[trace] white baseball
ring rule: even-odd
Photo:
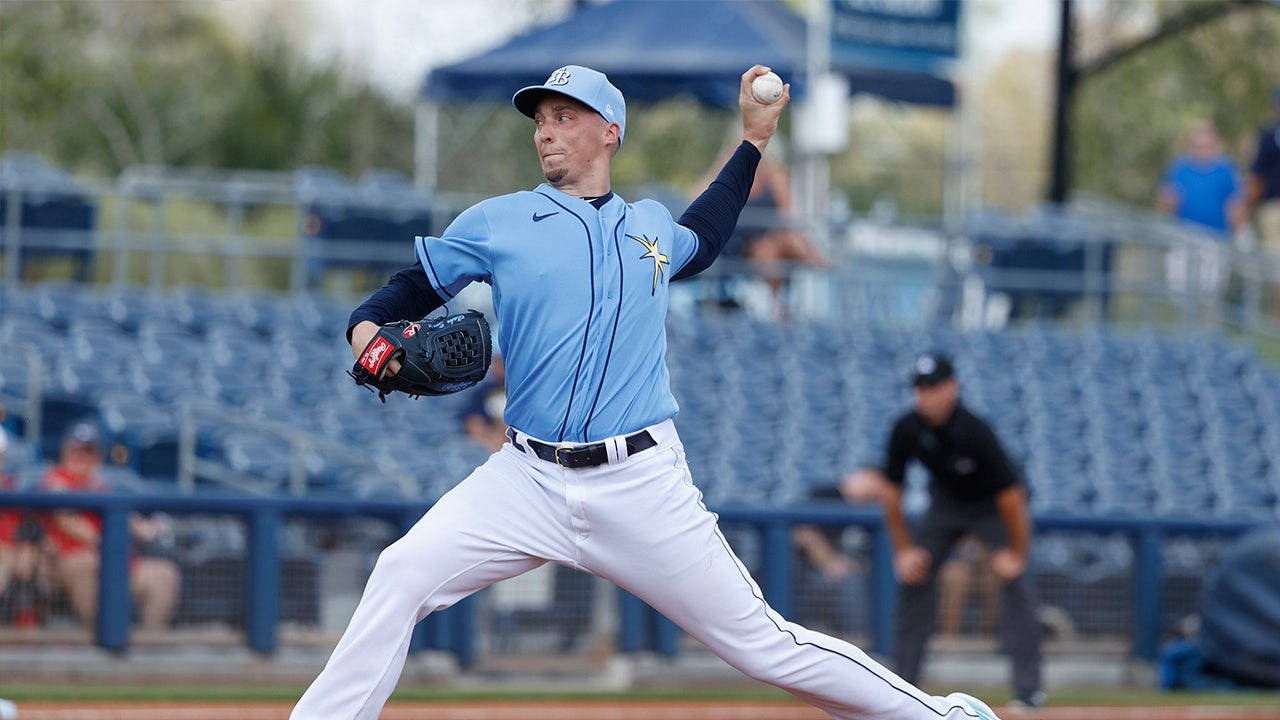
[[[752,95],[754,99],[763,104],[771,104],[777,101],[783,95],[783,82],[777,74],[771,71],[754,79],[752,83]]]

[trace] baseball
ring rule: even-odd
[[[777,74],[771,71],[754,79],[752,83],[752,96],[759,102],[765,104],[771,104],[777,101],[783,95],[783,82]]]

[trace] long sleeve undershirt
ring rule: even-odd
[[[352,329],[362,321],[368,320],[380,325],[404,319],[417,320],[446,303],[431,286],[421,263],[417,262],[412,266],[400,270],[381,288],[376,291],[352,312],[348,320],[346,336],[350,342]]]
[[[693,201],[679,219],[678,223],[694,231],[700,240],[694,256],[672,279],[679,280],[693,276],[709,267],[718,256],[732,235],[741,212],[747,201],[761,155],[754,145],[744,140],[706,191]]]

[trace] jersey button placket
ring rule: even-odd
[[[581,381],[584,388],[592,388],[590,394],[594,395],[594,389],[598,383],[608,339],[606,321],[612,318],[612,294],[608,289],[610,284],[605,271],[611,264],[600,249],[609,244],[600,240],[595,246],[598,250],[593,255],[595,262],[591,276],[594,281],[593,295],[597,299],[590,310],[590,325],[587,337],[587,361],[584,365]],[[582,433],[585,425],[589,420],[588,414],[591,403],[588,399],[581,406],[575,401],[575,415],[577,430],[569,433]],[[588,438],[581,436],[578,441],[585,442]],[[590,238],[593,244],[597,243],[596,238]]]
[[[606,219],[603,212],[599,213],[602,244],[604,247],[605,268],[612,267],[613,263],[611,260],[613,258],[614,246],[612,242],[612,237],[608,231]],[[607,286],[606,295],[607,300],[611,301],[615,301],[615,292],[613,284],[609,283]],[[617,258],[617,262],[621,264],[621,258]]]

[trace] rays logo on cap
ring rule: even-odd
[[[559,86],[567,84],[570,80],[571,74],[567,67],[563,67],[554,71],[548,78],[545,84],[548,85],[555,85]]]
[[[931,375],[937,369],[936,362],[932,356],[925,355],[917,359],[915,368],[917,375]]]

